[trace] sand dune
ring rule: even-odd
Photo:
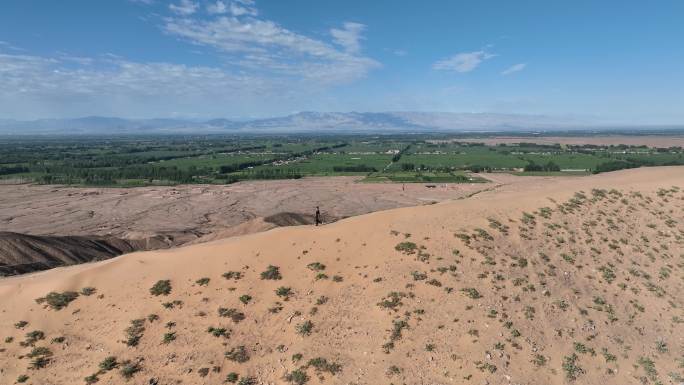
[[[563,384],[572,382],[586,384],[678,383],[684,375],[682,351],[684,344],[684,273],[684,168],[667,167],[630,170],[575,179],[551,180],[530,179],[529,183],[508,185],[461,200],[426,206],[395,209],[345,219],[322,227],[303,226],[287,227],[169,250],[134,253],[108,260],[0,280],[0,329],[8,339],[0,345],[0,377],[4,385],[25,374],[30,384],[79,384],[97,378],[99,384],[218,384],[237,372],[243,384]],[[74,298],[56,296],[47,302],[35,302],[49,293],[78,292],[87,287],[97,290]],[[149,290],[159,280],[169,280],[170,294],[155,296]],[[108,356],[115,356],[120,365],[109,371],[97,366]],[[278,267],[279,280],[262,279],[269,265]],[[49,307],[72,298],[60,311]],[[123,369],[136,372],[126,381]]]

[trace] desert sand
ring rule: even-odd
[[[238,374],[240,384],[633,384],[678,383],[684,375],[682,351],[684,344],[684,167],[637,169],[570,179],[528,179],[526,183],[510,184],[463,199],[436,204],[382,211],[341,220],[321,227],[305,226],[287,227],[168,250],[133,253],[105,261],[62,268],[0,280],[0,383],[11,384],[24,375],[28,384],[84,384],[88,378],[100,384],[220,384]],[[51,292],[68,293],[48,301],[35,301]],[[118,365],[102,363],[110,355]],[[69,299],[68,291],[83,293]]]

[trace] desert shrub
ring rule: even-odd
[[[230,280],[231,279],[238,280],[242,278],[243,276],[243,274],[241,272],[237,271],[231,271],[224,273],[222,276],[226,279]]]
[[[176,333],[174,332],[169,332],[164,334],[162,342],[166,344],[167,344],[175,340],[176,338]]]
[[[234,323],[238,323],[243,320],[245,319],[245,314],[234,308],[219,308],[218,311],[218,315],[221,317],[226,317],[231,318],[231,319]]]
[[[5,343],[12,343],[14,341],[14,337],[8,336],[10,337],[6,337],[4,340]]]
[[[391,365],[386,372],[386,375],[390,377],[395,375],[399,375],[401,373],[401,369],[398,367],[394,365]]]
[[[289,300],[289,297],[293,295],[294,293],[290,287],[279,287],[275,292],[279,297],[283,297],[285,301]]]
[[[25,357],[32,358],[43,356],[47,357],[52,356],[52,352],[49,348],[45,347],[34,347]]]
[[[307,336],[311,334],[314,326],[312,321],[308,320],[304,322],[296,325],[296,329],[297,333],[303,336]]]
[[[170,294],[172,289],[170,280],[158,280],[150,289],[150,293],[155,296],[164,295],[168,295]]]
[[[547,362],[547,358],[544,356],[540,354],[535,354],[532,360],[531,361],[534,365],[539,366],[544,366]]]
[[[109,371],[115,369],[119,365],[115,356],[109,356],[99,363],[99,368],[104,371]]]
[[[416,244],[412,242],[405,241],[400,243],[395,246],[395,250],[396,250],[405,254],[410,255],[416,253],[416,252],[418,248]]]
[[[53,344],[60,344],[64,342],[66,340],[64,336],[60,336],[52,339],[51,342]]]
[[[316,305],[320,306],[328,302],[328,297],[324,296],[320,296],[316,301]]]
[[[155,314],[151,314],[149,315],[148,315],[147,319],[149,322],[153,322],[158,320],[161,318],[157,315]]]
[[[562,366],[564,372],[567,379],[571,381],[577,380],[580,375],[584,374],[584,370],[577,365],[578,356],[574,352],[571,356],[567,356],[563,357],[563,361]]]
[[[609,352],[608,349],[604,348],[602,350],[602,355],[603,355],[606,362],[617,361],[617,357]]]
[[[138,346],[139,342],[142,337],[145,330],[144,324],[146,319],[136,319],[131,321],[131,325],[125,330],[126,338],[127,336],[125,343],[129,346]]]
[[[326,269],[326,265],[323,264],[319,262],[315,262],[307,265],[307,269],[308,268],[313,271],[321,271]]]
[[[201,278],[194,282],[198,285],[201,286],[206,286],[209,284],[210,280],[210,278],[204,277],[205,278]]]
[[[306,372],[300,369],[297,369],[287,374],[286,373],[285,380],[288,382],[295,385],[303,385],[309,381],[309,377]]]
[[[265,271],[261,273],[261,279],[264,280],[278,280],[282,279],[279,269],[280,268],[272,265],[269,265]]]
[[[317,280],[327,279],[329,278],[327,274],[323,273],[318,273],[315,278]]]
[[[231,383],[235,383],[237,382],[239,377],[238,373],[232,372],[226,376],[225,382]]]
[[[656,381],[657,379],[658,374],[656,368],[655,369],[655,364],[650,358],[646,357],[640,357],[638,361],[638,364],[643,368],[646,373],[647,377],[653,381]]]
[[[490,363],[484,363],[480,361],[476,361],[475,363],[477,368],[482,372],[487,371],[492,374],[496,372],[498,368],[494,365]]]
[[[343,277],[338,275],[334,275],[332,278],[332,281],[335,282],[341,282],[343,281]]]
[[[404,329],[408,329],[409,325],[407,321],[403,320],[394,320],[393,323],[393,328],[390,335],[390,341],[393,342],[398,340],[402,338],[402,333]]]
[[[35,357],[31,362],[30,361],[29,368],[33,370],[37,370],[43,368],[45,368],[50,362],[50,358],[47,356],[37,356],[39,357]]]
[[[200,377],[206,377],[209,373],[210,369],[205,367],[206,368],[200,368],[198,371],[198,375],[199,373]]]
[[[396,292],[391,292],[377,304],[378,306],[396,311],[400,305],[404,305],[401,301],[402,298],[406,297],[406,293]]]
[[[593,348],[588,347],[582,343],[576,342],[574,344],[575,351],[582,354],[586,354],[588,353],[592,355],[592,356],[596,354]]]
[[[241,378],[237,385],[257,385],[258,383],[257,379],[253,377],[244,377],[242,378]]]
[[[217,328],[217,327],[210,326],[207,330],[207,332],[215,337],[223,337],[227,338],[229,337],[229,333],[227,329],[221,327]]]
[[[56,292],[50,292],[44,297],[36,299],[36,302],[40,304],[45,303],[51,308],[55,310],[60,310],[67,306],[79,296],[78,292],[69,291],[60,293]]]
[[[225,356],[228,360],[240,363],[248,362],[250,358],[246,347],[241,345],[231,349],[230,351],[225,352]]]
[[[470,298],[474,299],[478,299],[482,297],[480,293],[474,288],[465,288],[460,290],[462,292]]]
[[[412,271],[411,274],[414,280],[418,281],[427,279],[427,274],[423,272],[416,271]]]
[[[320,357],[314,358],[309,360],[306,367],[311,367],[315,368],[319,372],[327,372],[334,375],[341,371],[342,369],[341,365],[337,363],[327,361],[327,359]]]
[[[29,378],[29,376],[25,375],[21,375],[17,377],[16,382],[19,383],[25,383]]]
[[[663,340],[659,340],[657,341],[656,342],[656,350],[660,353],[667,353],[669,349],[668,348],[667,343]]]
[[[84,296],[89,296],[95,294],[97,290],[93,287],[85,287],[81,289],[80,294]]]
[[[42,340],[46,337],[43,331],[38,330],[34,330],[26,334],[26,339],[20,344],[23,346],[33,346],[37,341]]]
[[[17,329],[21,329],[28,325],[28,322],[23,320],[14,324],[14,327]]]
[[[239,299],[242,303],[246,305],[251,301],[252,297],[249,295],[245,295],[247,294],[240,296]]]
[[[95,373],[84,378],[85,383],[89,385],[97,383],[99,380],[97,373]]]
[[[133,362],[129,360],[125,361],[121,363],[120,373],[125,379],[129,379],[131,378],[137,373],[142,370],[142,366],[137,362]]]

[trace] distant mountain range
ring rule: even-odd
[[[7,135],[60,135],[69,134],[92,135],[131,134],[197,133],[331,133],[356,132],[392,133],[449,132],[488,131],[555,130],[589,129],[604,126],[593,121],[576,118],[566,118],[536,115],[485,113],[406,112],[382,112],[378,113],[364,112],[300,112],[289,116],[241,121],[224,119],[200,120],[166,119],[129,119],[95,116],[71,119],[45,119],[30,121],[0,120],[0,134]]]

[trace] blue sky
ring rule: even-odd
[[[305,110],[330,111],[397,111],[496,112],[588,117],[605,122],[667,124],[684,122],[684,1],[530,1],[502,1],[268,0],[4,0],[0,5],[0,118],[26,119],[96,115],[130,117],[243,118],[282,115]]]

